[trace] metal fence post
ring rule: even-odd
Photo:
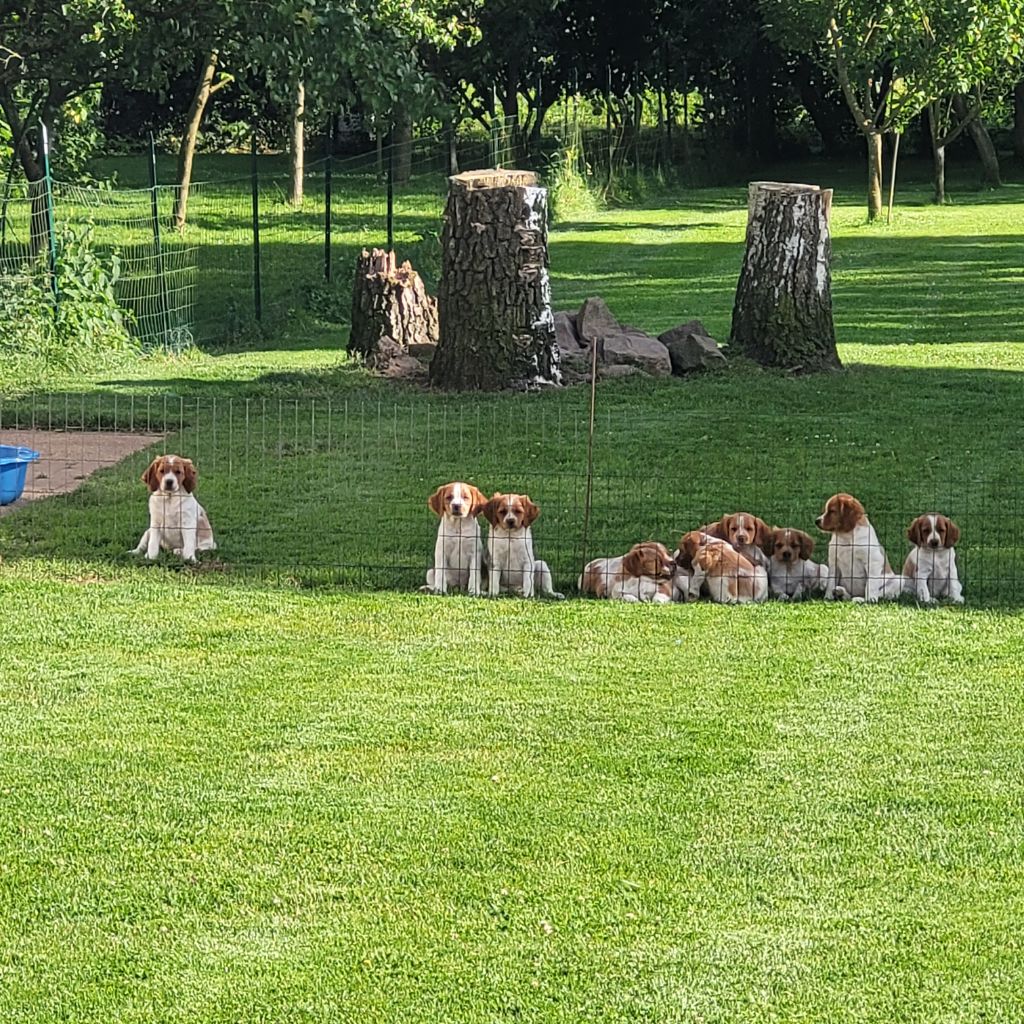
[[[257,161],[257,140],[254,132],[251,143],[251,175],[252,209],[253,263],[253,292],[255,317],[257,321],[262,321],[261,269],[260,256],[259,203],[259,187]]]
[[[394,249],[394,136],[392,131],[389,135],[389,141],[387,159],[387,210],[386,217],[387,251],[391,253]]]
[[[324,272],[325,280],[329,283],[332,277],[331,241],[332,227],[332,182],[333,160],[336,138],[337,114],[331,113],[329,122],[327,150],[325,168],[325,210],[324,233]]]
[[[156,155],[154,135],[150,131],[149,136],[149,174],[151,197],[151,210],[153,239],[160,293],[161,317],[163,323],[165,348],[171,343],[171,336],[169,310],[169,300],[164,268],[159,218]]]
[[[55,227],[55,215],[53,197],[53,181],[50,160],[49,140],[46,125],[40,121],[42,159],[43,163],[45,199],[45,214],[48,239],[48,264],[51,287],[54,299],[54,317],[58,314],[60,301],[57,271],[57,247]]]
[[[614,143],[612,125],[611,99],[612,91],[612,69],[609,61],[606,68],[605,102],[606,106],[606,139],[608,166],[606,187],[609,191],[612,185],[613,177]]]

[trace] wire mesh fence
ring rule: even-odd
[[[268,577],[362,588],[412,590],[423,585],[432,562],[438,521],[427,507],[428,496],[443,483],[465,480],[485,493],[527,494],[542,510],[532,529],[535,553],[553,569],[555,589],[573,595],[582,565],[596,556],[621,556],[637,541],[658,540],[672,553],[684,533],[741,510],[758,516],[770,526],[801,529],[817,541],[812,561],[825,563],[828,538],[814,523],[830,494],[846,491],[861,499],[896,574],[911,548],[905,531],[919,514],[943,513],[961,528],[956,557],[967,603],[976,606],[1017,606],[1024,597],[1024,544],[1018,539],[1019,497],[1016,475],[981,454],[1002,444],[979,428],[971,436],[978,462],[969,471],[930,451],[924,439],[897,454],[835,421],[822,433],[820,412],[792,413],[784,445],[737,445],[734,415],[679,411],[639,414],[623,400],[600,409],[596,420],[591,506],[587,516],[588,411],[584,395],[447,400],[425,395],[405,402],[368,399],[181,399],[78,395],[41,397],[0,406],[0,444],[25,445],[42,456],[29,470],[25,497],[0,513],[0,550],[5,560],[44,558],[58,571],[61,561],[129,567],[137,557],[129,554],[148,525],[147,490],[139,478],[155,455],[171,452],[193,460],[198,472],[197,494],[212,522],[218,550],[200,557],[199,570],[220,577]],[[778,431],[777,419],[745,415],[742,436],[754,440]],[[165,553],[160,564],[180,568],[180,559]]]
[[[0,286],[11,287],[19,281],[47,279],[60,302],[60,272],[48,263],[51,237],[58,251],[72,235],[83,238],[113,276],[115,296],[129,317],[132,332],[145,347],[178,352],[194,342],[221,346],[274,326],[307,308],[344,319],[355,256],[361,248],[394,244],[400,256],[421,263],[428,281],[438,258],[437,247],[453,144],[446,134],[415,138],[408,147],[388,146],[344,158],[327,155],[304,166],[301,203],[294,200],[291,176],[276,169],[280,161],[254,157],[250,174],[191,183],[185,194],[178,184],[157,184],[148,188],[105,188],[44,181],[28,185],[7,182],[0,215]],[[453,147],[466,166],[492,162],[508,165],[513,155],[513,134],[498,122],[490,138],[468,136]],[[48,225],[45,202],[52,198],[52,230]]]

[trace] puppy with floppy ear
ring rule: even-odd
[[[914,547],[908,555],[903,568],[906,592],[912,594],[922,603],[933,603],[942,598],[947,598],[957,604],[963,603],[962,587],[959,579],[954,548],[960,537],[959,527],[945,515],[934,513],[919,516],[912,521],[906,535]]]
[[[195,467],[191,460],[172,454],[157,457],[149,465],[141,478],[149,489],[149,524],[133,553],[144,554],[148,560],[156,560],[161,549],[170,551],[189,562],[194,562],[197,551],[216,550],[211,524],[206,512],[194,496],[197,479]]]
[[[829,498],[821,515],[816,518],[815,523],[822,531],[831,533],[828,552],[828,577],[825,589],[826,600],[849,597],[855,601],[871,603],[885,599],[891,600],[901,596],[904,584],[903,577],[894,573],[889,563],[884,550],[861,502],[848,493],[838,493]]]
[[[767,537],[766,549],[770,554],[769,578],[771,594],[780,600],[796,600],[814,591],[823,592],[828,580],[828,568],[810,560],[816,546],[814,540],[805,532],[797,529],[776,527]]]
[[[690,584],[690,600],[699,596],[702,585],[706,585],[713,602],[729,604],[765,601],[768,594],[768,575],[763,566],[754,564],[727,542],[699,531],[691,531],[682,537],[679,549],[690,559],[693,569]]]
[[[727,541],[732,547],[754,565],[759,565],[768,570],[770,564],[766,549],[771,530],[764,521],[751,513],[739,512],[724,515],[719,522],[718,528],[711,536]]]
[[[488,561],[488,594],[494,598],[503,591],[527,598],[539,594],[561,600],[563,595],[554,591],[551,572],[547,562],[535,558],[533,546],[532,525],[540,514],[540,508],[527,495],[495,493],[483,508],[483,514],[490,526],[487,543]]]
[[[454,482],[439,486],[428,499],[427,505],[439,520],[435,544],[433,566],[427,570],[425,590],[445,595],[451,587],[463,589],[472,596],[480,596],[482,591],[482,574],[483,552],[480,527],[477,519],[487,504],[487,499],[477,487],[463,482]]]
[[[667,603],[671,601],[673,580],[677,568],[673,558],[662,544],[652,541],[635,544],[626,555],[593,559],[585,567],[578,580],[579,591],[598,597],[633,602]]]

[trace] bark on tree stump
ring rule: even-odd
[[[430,368],[430,382],[443,388],[492,390],[546,383],[561,384],[550,292],[547,247],[547,195],[532,172],[509,170],[479,170],[451,176],[442,232],[442,268],[438,299],[441,331],[439,344]]]
[[[831,247],[829,223],[832,191],[812,185],[754,181],[749,188],[746,252],[738,284],[732,320],[731,344],[763,365],[810,372],[841,367],[836,345],[831,298]]]
[[[375,248],[371,253],[363,250],[358,258],[353,286],[352,316],[348,352],[361,354],[372,366],[378,355],[394,352],[394,344],[406,352],[411,344],[436,344],[438,339],[438,321],[436,300],[427,294],[423,281],[407,260],[397,267],[395,253]]]

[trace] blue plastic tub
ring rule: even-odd
[[[41,458],[39,453],[25,447],[0,445],[0,506],[7,505],[17,500],[23,492],[28,464]]]

